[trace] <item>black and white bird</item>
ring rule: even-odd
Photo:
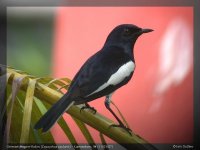
[[[134,45],[139,36],[145,33],[153,31],[152,29],[143,29],[134,25],[130,24],[123,24],[114,28],[108,36],[102,49],[89,58],[83,65],[73,79],[71,83],[67,93],[48,110],[40,119],[35,125],[35,129],[39,129],[42,128],[42,131],[45,132],[49,130],[64,112],[68,110],[70,106],[85,103],[87,107],[92,108],[86,103],[101,97],[106,96],[105,103],[106,108],[112,113],[119,123],[119,125],[115,125],[125,129],[129,132],[130,129],[127,128],[112,110],[110,107],[110,103],[112,94],[119,88],[128,83],[132,76],[135,68],[135,61],[133,51]]]

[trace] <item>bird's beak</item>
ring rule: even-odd
[[[149,29],[142,29],[141,31],[141,35],[142,33],[146,33],[154,31],[155,30]]]

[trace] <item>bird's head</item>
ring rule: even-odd
[[[135,25],[129,24],[124,24],[120,25],[114,28],[110,33],[107,39],[105,44],[108,45],[113,45],[111,44],[116,45],[114,44],[125,46],[129,46],[133,47],[133,46],[135,43],[138,37],[144,33],[152,32],[154,30],[150,29],[143,29]]]

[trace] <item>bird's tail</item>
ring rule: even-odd
[[[68,110],[69,107],[74,104],[74,100],[73,102],[69,97],[68,94],[66,94],[58,101],[44,114],[36,124],[34,127],[35,129],[39,129],[42,128],[42,131],[45,132],[49,130],[56,122],[63,113],[67,110]]]

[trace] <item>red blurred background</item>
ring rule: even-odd
[[[130,82],[125,86],[119,89],[113,96],[113,100],[125,117],[132,130],[148,141],[154,143],[191,143],[193,140],[193,7],[64,7],[57,9],[55,24],[53,67],[54,77],[68,77],[72,79],[83,63],[93,54],[101,49],[108,34],[115,26],[126,23],[133,24],[141,27],[154,29],[154,32],[142,35],[136,43],[134,50],[136,65],[136,69]],[[90,105],[94,106],[98,112],[113,120],[115,120],[111,114],[107,110],[104,105],[104,98],[99,99],[91,102]],[[78,141],[83,143],[86,141],[72,120],[69,115],[65,115],[66,120],[69,124]],[[55,136],[56,142],[61,143],[69,143],[68,139],[62,133],[57,125],[51,129]],[[90,128],[92,134],[95,138],[95,142],[101,142],[98,133],[94,129]]]

